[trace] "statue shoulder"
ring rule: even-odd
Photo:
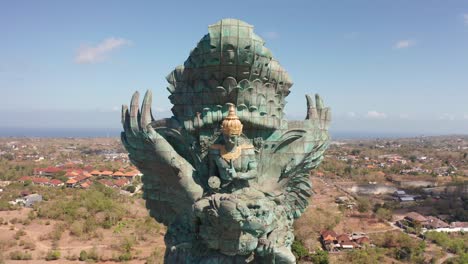
[[[240,147],[243,153],[248,154],[254,154],[254,146],[252,144],[248,144],[246,143],[241,145],[240,146]]]
[[[218,153],[222,150],[224,146],[220,144],[214,144],[210,146],[209,149],[209,153],[213,154],[217,154]]]

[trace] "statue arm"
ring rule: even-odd
[[[253,179],[257,177],[257,162],[255,159],[255,158],[253,154],[248,156],[251,157],[251,158],[248,164],[248,170],[245,172],[241,173],[237,173],[237,177],[238,179],[247,180]]]
[[[208,160],[208,164],[209,176],[216,176],[220,173],[218,173],[216,164],[215,159],[214,161],[215,156],[212,152],[212,150],[209,151]]]

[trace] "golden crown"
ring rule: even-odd
[[[236,114],[236,111],[234,105],[230,105],[229,110],[227,117],[225,117],[222,123],[221,128],[222,133],[226,135],[241,135],[243,126],[239,118]]]

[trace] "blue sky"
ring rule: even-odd
[[[320,93],[333,112],[332,131],[432,134],[468,133],[468,1],[214,1],[20,1],[0,2],[0,79],[1,103],[0,128],[71,128],[81,129],[102,128],[117,129],[120,125],[120,105],[129,102],[132,92],[152,89],[155,96],[153,106],[156,117],[168,117],[170,107],[165,77],[174,67],[183,63],[190,51],[207,31],[207,26],[223,18],[237,18],[255,26],[255,32],[266,40],[266,45],[290,74],[294,82],[286,109],[289,118],[303,118],[305,114],[305,93]]]

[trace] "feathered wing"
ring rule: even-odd
[[[315,104],[309,95],[307,98],[307,103],[308,107],[306,120],[299,122],[290,122],[288,130],[281,134],[278,139],[273,142],[267,142],[267,145],[275,144],[272,149],[265,154],[261,155],[264,159],[260,162],[265,164],[262,174],[269,178],[262,181],[274,184],[272,180],[276,181],[276,187],[281,189],[283,204],[291,217],[297,218],[304,212],[308,205],[308,200],[312,193],[312,186],[309,176],[310,171],[318,166],[323,159],[323,155],[328,146],[329,142],[328,125],[330,121],[330,112],[328,108],[324,108],[320,97],[316,95]],[[279,176],[268,172],[280,171]]]
[[[129,157],[131,161],[143,174],[142,180],[143,184],[144,198],[150,211],[151,216],[155,217],[158,221],[168,225],[174,221],[177,217],[190,211],[194,202],[202,196],[203,190],[197,183],[195,177],[195,170],[191,163],[179,154],[169,142],[178,145],[178,149],[182,149],[185,143],[181,141],[177,142],[177,137],[171,137],[170,142],[165,138],[168,134],[161,130],[152,126],[151,106],[152,96],[151,91],[146,92],[141,110],[139,110],[139,94],[137,91],[133,96],[129,110],[125,104],[122,108],[122,122],[124,130],[121,134],[121,139],[123,144],[129,153]]]

